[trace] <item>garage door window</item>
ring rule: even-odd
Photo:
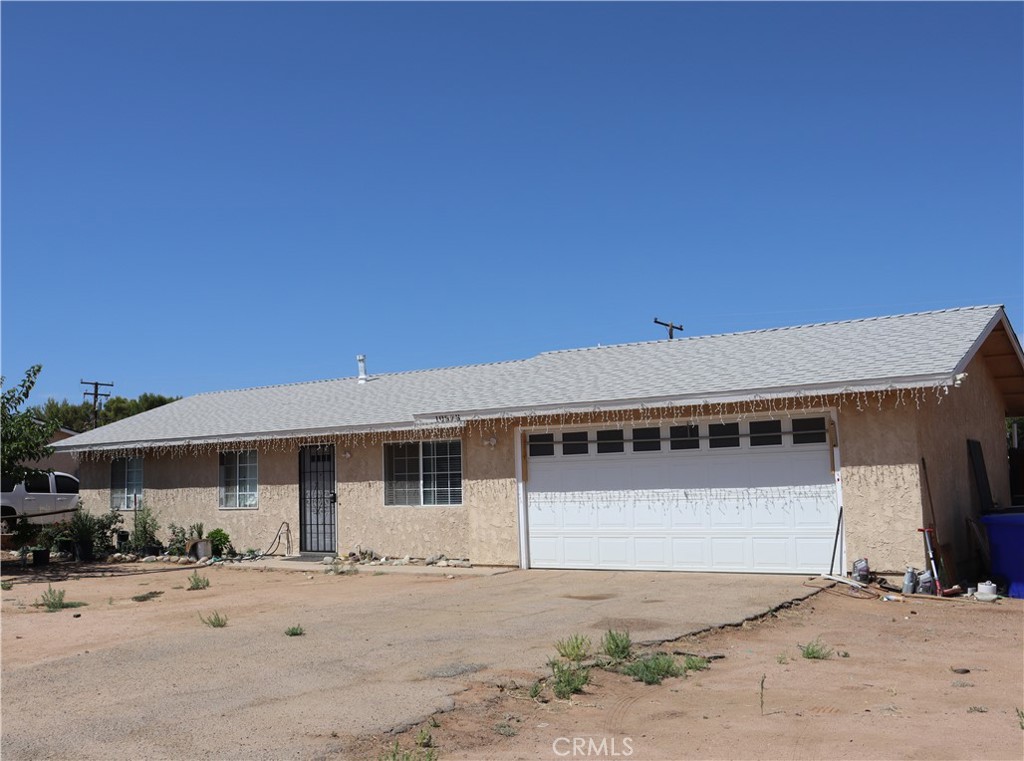
[[[699,449],[700,442],[699,437],[699,427],[695,425],[670,426],[670,449],[675,450]]]
[[[562,451],[563,455],[584,455],[589,453],[588,434],[585,432],[566,432],[562,434]]]
[[[709,445],[712,449],[717,448],[740,447],[739,426],[739,422],[729,423],[711,424],[709,427]]]
[[[624,452],[624,435],[622,430],[603,430],[597,432],[597,453],[620,453]]]
[[[661,429],[657,427],[647,427],[645,428],[635,428],[632,433],[633,439],[633,452],[661,451]]]
[[[554,434],[531,434],[528,439],[529,443],[529,456],[554,456]]]
[[[825,443],[826,439],[826,423],[824,418],[808,418],[806,419],[795,419],[792,421],[793,429],[793,442],[795,445],[802,444]]]
[[[750,422],[750,444],[752,447],[759,446],[782,446],[782,428],[781,421],[775,420],[768,421],[754,421]]]

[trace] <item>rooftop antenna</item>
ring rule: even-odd
[[[674,333],[677,329],[681,333],[684,329],[682,325],[677,325],[671,322],[660,321],[656,316],[653,323],[667,328],[668,332],[668,337],[670,340],[674,338]]]

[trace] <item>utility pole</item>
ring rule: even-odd
[[[110,398],[110,393],[104,393],[99,391],[100,387],[114,387],[113,383],[80,380],[80,384],[93,387],[91,391],[83,391],[83,397],[92,397],[93,411],[93,428],[98,427],[99,398]]]
[[[677,330],[681,332],[683,331],[683,326],[674,324],[675,323],[661,321],[655,316],[654,321],[655,324],[668,328],[668,337],[670,340],[674,338],[674,331]]]

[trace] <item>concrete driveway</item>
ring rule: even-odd
[[[736,623],[812,593],[800,577],[708,574],[516,570],[484,576],[375,574],[367,570],[354,577],[326,576],[321,572],[263,572],[208,568],[211,589],[192,592],[183,589],[186,573],[145,574],[126,579],[91,578],[67,582],[68,599],[89,601],[89,607],[47,614],[23,605],[46,586],[18,583],[22,606],[11,605],[12,592],[3,593],[3,758],[87,758],[306,758],[341,750],[332,736],[382,732],[414,723],[453,706],[453,697],[472,680],[493,681],[513,671],[518,679],[543,676],[556,641],[578,631],[597,643],[607,629],[628,629],[636,642],[665,641],[718,625]],[[216,609],[230,618],[228,627],[213,630],[196,619]],[[164,592],[157,600],[139,604],[124,596],[134,588]],[[301,623],[306,636],[285,637],[284,628]]]

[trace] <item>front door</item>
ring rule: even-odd
[[[336,519],[336,491],[334,445],[301,446],[299,454],[300,552],[331,553],[337,552]]]

